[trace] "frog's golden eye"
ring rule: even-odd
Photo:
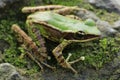
[[[85,35],[86,35],[85,32],[81,31],[78,31],[75,35],[74,37],[77,39],[84,39]]]
[[[85,35],[85,32],[81,31],[79,31],[75,34],[81,35]]]

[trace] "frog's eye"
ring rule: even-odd
[[[81,37],[81,39],[85,37],[83,36],[87,35],[83,32],[82,31],[78,31],[75,35],[74,37],[77,39],[80,39]]]
[[[85,35],[85,32],[81,31],[78,31],[77,34],[80,35]]]

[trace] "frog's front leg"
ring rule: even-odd
[[[59,62],[62,67],[71,69],[74,73],[78,73],[77,72],[71,65],[72,64],[81,60],[82,60],[81,57],[78,59],[74,61],[70,62],[68,62],[69,59],[71,55],[69,54],[66,60],[65,59],[62,54],[63,49],[68,45],[72,43],[74,41],[67,40],[69,41],[65,40],[57,46],[53,51],[53,54],[58,62]]]

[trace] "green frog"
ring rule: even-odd
[[[43,68],[41,64],[43,64],[50,68],[54,69],[55,68],[45,63],[46,59],[48,58],[47,53],[46,47],[45,46],[45,42],[43,38],[44,37],[50,40],[55,42],[59,42],[60,44],[54,48],[52,52],[55,57],[57,61],[62,67],[70,69],[75,73],[79,73],[70,65],[82,60],[83,60],[86,58],[82,56],[80,58],[73,61],[69,62],[69,57],[70,59],[71,55],[70,53],[66,59],[65,59],[62,53],[62,52],[66,46],[70,45],[71,43],[84,42],[85,42],[97,39],[100,37],[101,33],[97,27],[96,26],[95,22],[91,19],[87,19],[86,21],[82,21],[77,18],[78,19],[74,18],[77,16],[70,18],[71,17],[66,17],[66,15],[71,14],[75,11],[79,11],[80,8],[76,7],[71,7],[59,5],[49,5],[45,6],[29,7],[24,7],[22,10],[22,12],[27,13],[32,13],[27,18],[26,23],[26,27],[28,31],[29,37],[18,25],[14,24],[12,27],[12,30],[16,32],[22,39],[23,45],[24,43],[24,48],[28,54],[31,58],[33,60],[40,66],[41,70],[43,70]]]

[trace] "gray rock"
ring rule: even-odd
[[[96,23],[97,26],[102,33],[104,38],[104,36],[116,36],[116,34],[119,34],[117,33],[119,32],[112,28],[112,26],[106,21],[104,21],[98,20]]]
[[[120,1],[118,0],[87,0],[88,2],[97,7],[107,9],[107,10],[112,12],[113,11],[118,12],[116,13],[120,13]]]
[[[113,28],[114,28],[120,32],[120,20],[119,20],[115,22],[114,21]]]
[[[23,80],[23,78],[16,70],[16,68],[12,65],[8,63],[3,63],[1,64],[0,65],[0,80]]]
[[[0,1],[0,8],[4,8],[6,4],[1,0]]]
[[[84,20],[88,19],[89,18],[90,18],[96,21],[99,20],[99,17],[96,16],[95,13],[92,12],[85,9],[81,9],[75,14]]]

